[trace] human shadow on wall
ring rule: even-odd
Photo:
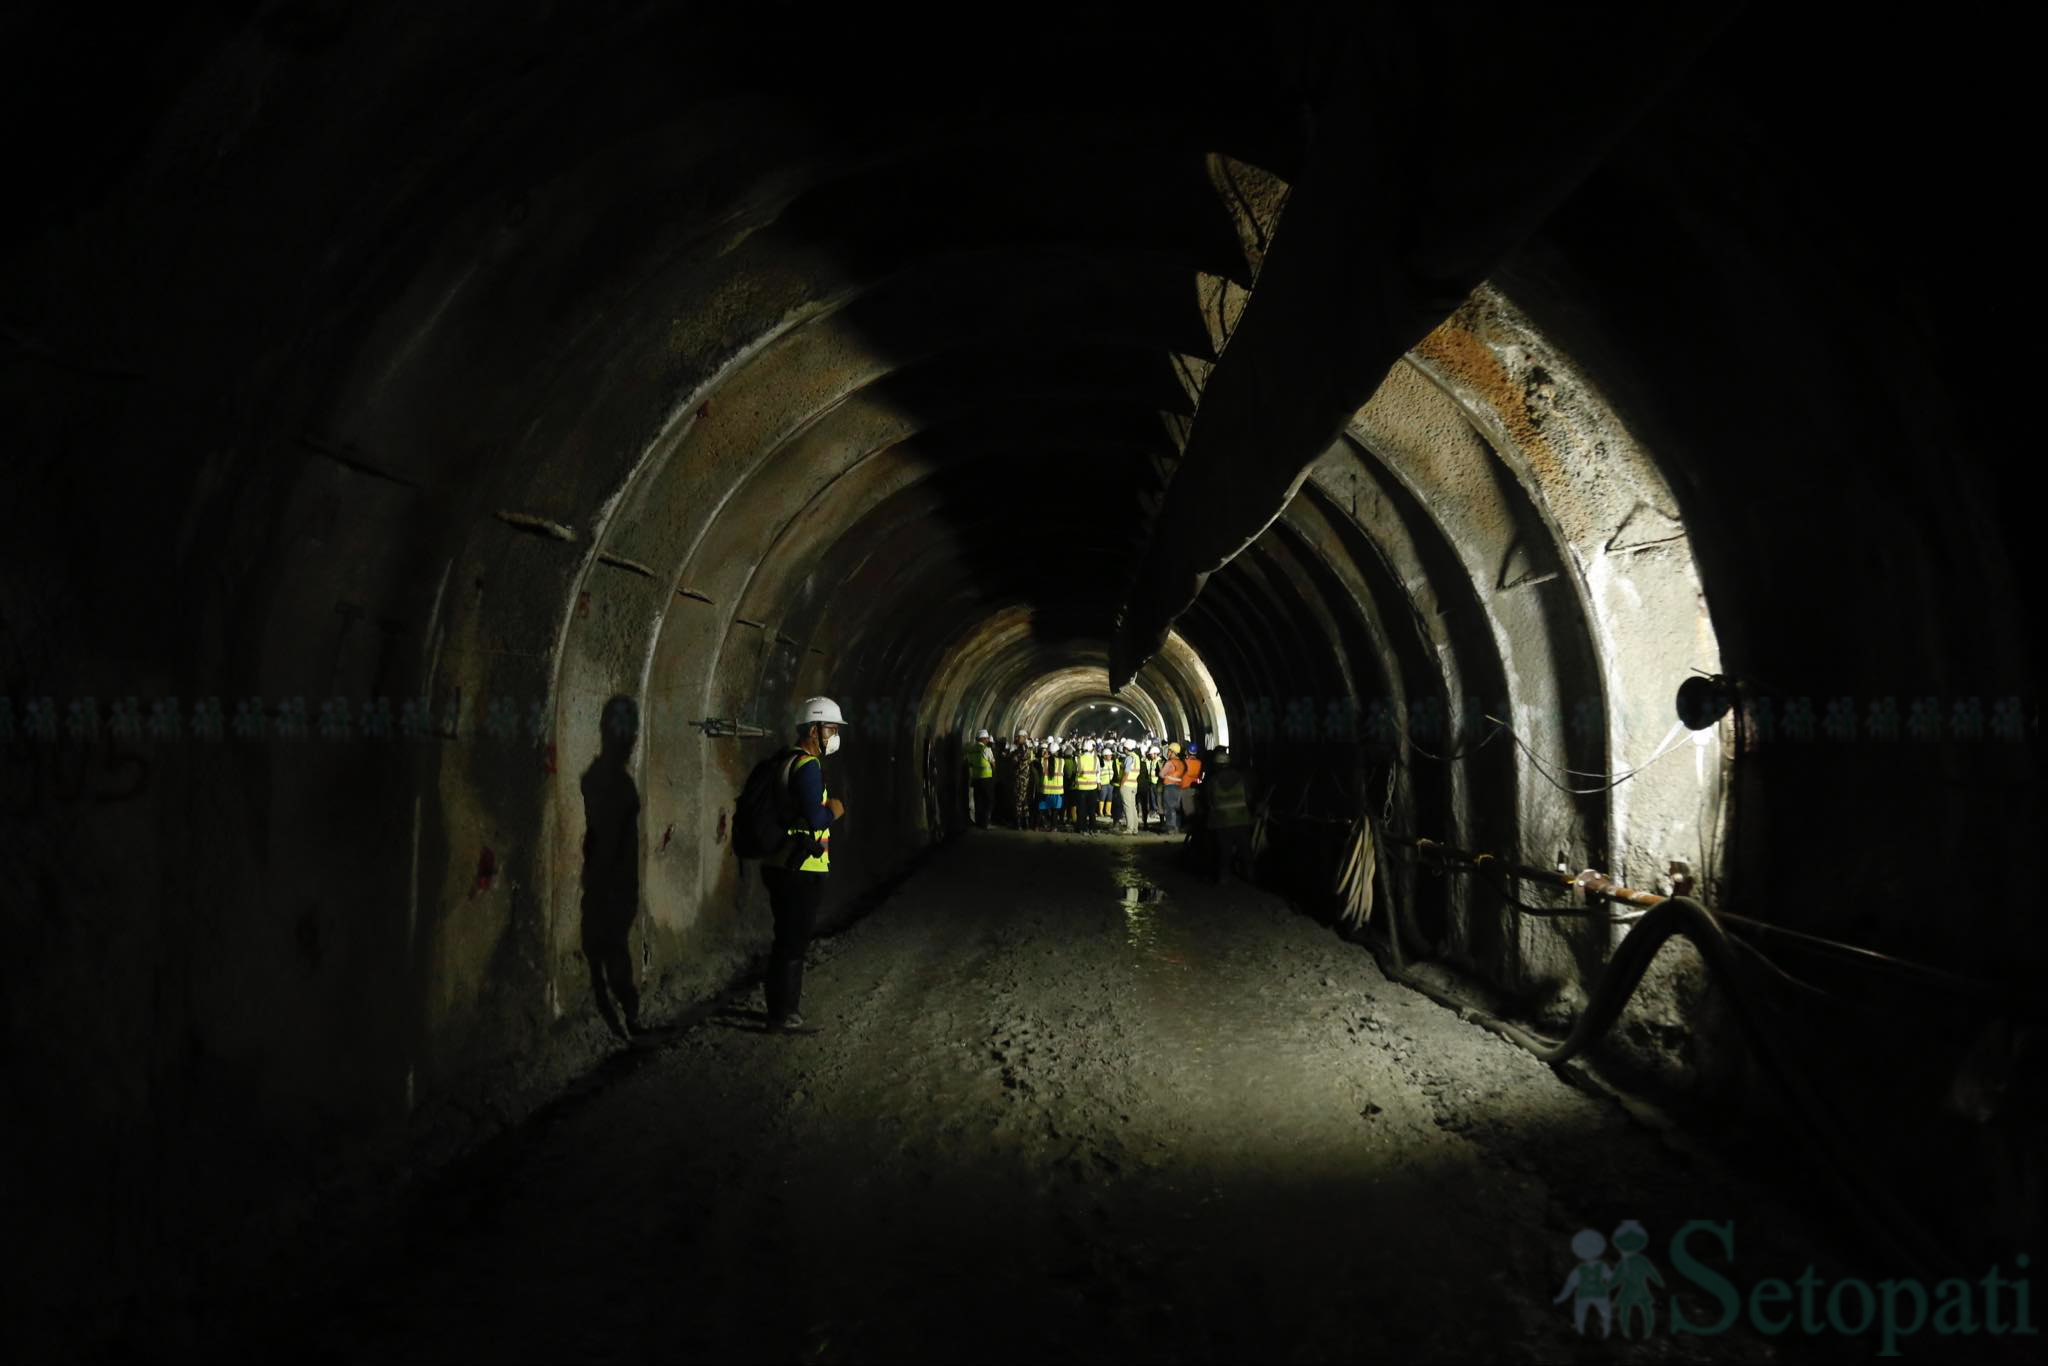
[[[640,797],[628,767],[639,730],[638,706],[630,697],[613,696],[603,708],[601,750],[581,777],[585,824],[581,914],[582,949],[591,974],[592,993],[601,1016],[615,1034],[627,1039],[641,1030],[639,1000],[628,943],[629,932],[639,909],[639,829]]]

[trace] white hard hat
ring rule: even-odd
[[[991,733],[985,728],[978,730],[976,739],[991,739]]]
[[[1096,748],[1096,742],[1092,739],[1088,739],[1083,742],[1083,750],[1092,751]]]
[[[796,710],[795,725],[801,729],[815,723],[833,724],[844,727],[846,723],[836,702],[828,697],[816,696],[804,700]]]
[[[1137,749],[1137,741],[1130,739],[1123,740],[1123,746],[1127,751]]]

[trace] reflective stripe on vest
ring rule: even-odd
[[[1136,788],[1139,780],[1139,764],[1134,760],[1128,757],[1119,762],[1119,786]]]
[[[1060,761],[1054,760],[1049,774],[1041,768],[1039,782],[1041,795],[1064,795],[1064,776]]]
[[[789,833],[805,841],[816,840],[822,845],[818,853],[806,856],[799,866],[802,871],[823,873],[830,871],[830,858],[829,845],[831,832],[829,828],[815,831],[807,826],[791,827]],[[792,786],[796,770],[807,764],[819,763],[819,758],[806,753],[790,771]],[[829,790],[821,787],[821,803],[829,802]]]
[[[994,776],[993,756],[990,750],[977,745],[967,758],[966,763],[971,777],[980,778],[990,778]]]
[[[1092,753],[1084,753],[1078,757],[1075,784],[1077,791],[1093,791],[1098,785],[1098,757]]]

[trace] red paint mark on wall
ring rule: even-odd
[[[722,843],[725,839],[727,828],[727,813],[722,809],[719,815],[716,832],[716,842]]]
[[[665,830],[660,842],[657,852],[664,852],[671,842],[673,831],[672,822]]]
[[[475,882],[471,894],[472,900],[477,894],[490,890],[493,886],[497,870],[497,863],[494,851],[488,846],[482,846],[479,858]]]
[[[553,742],[549,742],[545,747],[543,755],[544,769],[547,774],[554,775],[557,771],[557,745]]]
[[[696,415],[699,419],[707,419],[711,414],[711,404],[709,400],[702,402],[697,410]]]
[[[590,595],[588,591],[579,592],[576,611],[577,617],[587,617],[590,603]]]

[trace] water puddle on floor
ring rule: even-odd
[[[1167,911],[1164,894],[1159,888],[1148,884],[1133,882],[1121,885],[1118,890],[1124,917],[1124,937],[1127,948],[1157,963],[1184,970],[1188,964],[1183,953],[1162,943],[1162,929]]]

